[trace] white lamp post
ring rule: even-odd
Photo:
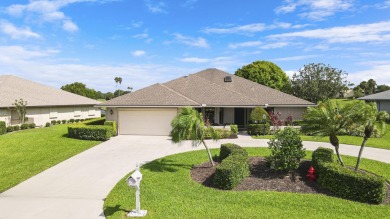
[[[146,216],[147,212],[147,210],[141,210],[140,201],[140,183],[142,179],[142,174],[139,170],[139,164],[137,164],[137,168],[136,170],[127,180],[128,185],[133,188],[136,188],[136,209],[129,212],[127,216],[132,217],[142,217]]]

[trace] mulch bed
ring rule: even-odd
[[[260,190],[284,192],[314,193],[332,196],[330,192],[322,188],[315,182],[310,181],[305,177],[310,166],[310,161],[302,161],[294,177],[284,172],[272,170],[267,164],[264,157],[251,157],[250,160],[250,176],[245,179],[233,189],[237,191],[252,190]],[[212,182],[216,167],[220,163],[215,162],[216,166],[211,167],[211,163],[207,162],[202,164],[194,166],[191,171],[191,178],[205,186],[214,188]],[[388,183],[387,188],[387,199],[384,204],[390,204],[390,186]]]

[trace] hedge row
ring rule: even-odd
[[[107,140],[111,137],[116,135],[117,134],[116,129],[116,124],[114,121],[110,121],[104,122],[104,117],[103,119],[103,123],[101,124],[107,124],[105,125],[88,125],[91,124],[100,124],[102,119],[98,118],[100,119],[96,119],[79,124],[73,125],[68,126],[68,137],[79,139],[88,140],[96,140],[105,141]]]
[[[219,157],[221,161],[228,157],[229,156],[234,154],[238,154],[242,155],[247,158],[248,158],[248,154],[247,151],[238,145],[233,143],[224,143],[226,144],[222,144],[220,148],[220,153]]]
[[[333,150],[330,156],[330,150],[320,148],[313,152],[313,165],[317,166],[318,182],[322,187],[327,189],[336,195],[342,198],[373,204],[379,204],[384,202],[386,198],[386,180],[382,177],[360,172],[355,171],[349,168],[343,167],[338,164],[330,161],[334,160]],[[316,151],[320,150],[320,152]]]
[[[270,129],[270,124],[266,123],[267,124],[248,124],[247,129],[248,134],[251,135],[267,135],[269,133]]]
[[[6,127],[6,123],[4,121],[0,121],[0,135],[2,135],[6,133],[7,132]]]
[[[227,190],[231,190],[237,185],[246,177],[250,174],[249,168],[248,155],[246,151],[242,148],[237,145],[231,144],[224,144],[221,148],[222,153],[224,157],[227,153],[229,155],[223,159],[221,163],[216,169],[214,177],[214,186],[221,189]]]

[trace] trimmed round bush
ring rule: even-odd
[[[7,134],[9,132],[13,132],[14,130],[13,126],[9,126],[6,128]]]
[[[24,123],[24,124],[21,125],[20,128],[22,130],[28,129],[29,128],[29,124]]]
[[[36,124],[34,123],[30,123],[29,126],[30,129],[32,129],[36,128]]]
[[[270,130],[270,124],[268,123],[264,124],[248,124],[247,129],[248,134],[251,135],[265,135],[269,134]]]
[[[20,126],[19,125],[15,125],[14,127],[13,125],[13,130],[15,131],[19,131],[20,130]]]
[[[52,125],[56,125],[57,122],[54,120],[52,120],[51,123]]]
[[[270,119],[270,117],[266,110],[264,108],[260,107],[256,107],[251,111],[250,118],[251,123],[256,124],[263,123],[261,124],[268,123],[269,123]],[[263,115],[267,116],[266,117],[264,121]]]
[[[7,132],[6,125],[4,121],[0,121],[0,135],[5,134]]]
[[[62,122],[61,120],[62,124],[66,124],[67,120],[62,120]]]
[[[51,125],[51,123],[50,122],[46,122],[45,127],[50,127]]]

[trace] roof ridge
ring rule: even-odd
[[[169,90],[182,97],[196,104],[200,104],[199,105],[201,104],[197,102],[196,101],[191,99],[192,98],[189,98],[186,96],[182,94],[167,86],[163,84],[157,83],[157,85],[159,85]]]
[[[217,84],[200,76],[193,74],[190,76],[194,76],[202,79],[214,85],[215,87],[215,85],[219,87],[223,87],[222,88],[234,93],[235,93],[246,98],[255,102],[261,105],[262,104],[258,101],[249,97],[238,92],[227,88],[223,86]],[[227,74],[229,74],[228,72]]]

